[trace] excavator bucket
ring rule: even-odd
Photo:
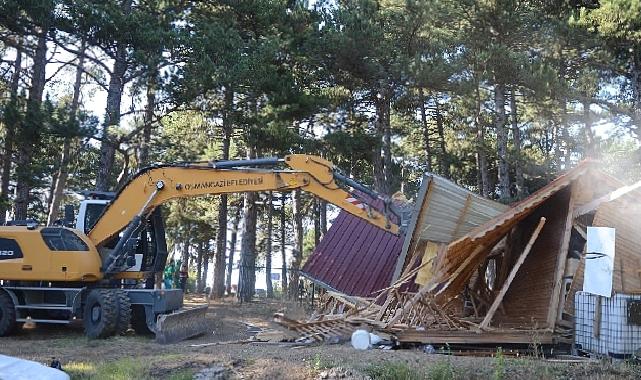
[[[155,330],[156,338],[156,342],[163,344],[175,343],[205,333],[208,329],[206,321],[206,313],[209,306],[206,305],[186,309],[182,309],[170,314],[163,314],[158,317]]]

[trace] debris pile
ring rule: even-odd
[[[486,345],[491,344],[552,345],[573,344],[574,298],[576,292],[581,290],[585,268],[587,229],[602,226],[616,229],[617,258],[612,265],[612,292],[617,293],[641,291],[641,253],[636,248],[641,246],[641,225],[628,223],[641,217],[639,185],[623,187],[620,182],[597,169],[593,163],[586,161],[522,201],[506,208],[464,193],[456,193],[448,183],[431,180],[423,190],[404,243],[404,249],[397,263],[401,263],[391,285],[374,293],[371,298],[353,297],[331,291],[308,321],[296,321],[279,314],[275,317],[276,322],[308,339],[323,341],[337,337],[346,338],[357,329],[364,329],[388,336],[398,343]],[[455,198],[452,194],[458,194],[460,200],[448,209],[447,204]],[[450,215],[444,219],[434,218],[437,213]],[[447,195],[449,190],[449,200],[439,198]]]

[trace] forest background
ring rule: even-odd
[[[49,225],[59,218],[63,204],[78,202],[80,190],[115,191],[140,168],[158,163],[236,159],[303,153],[318,154],[334,162],[346,173],[385,195],[414,199],[424,172],[433,172],[482,195],[506,203],[522,199],[583,159],[599,159],[607,171],[626,182],[641,179],[641,1],[632,0],[324,0],[312,2],[292,0],[228,0],[206,1],[170,0],[0,0],[0,220],[33,218]],[[212,297],[222,297],[231,286],[231,273],[240,268],[244,300],[251,299],[255,288],[265,288],[268,296],[298,293],[298,268],[326,231],[334,213],[329,205],[298,192],[290,194],[241,194],[174,201],[165,207],[170,243],[175,255],[190,260],[199,291],[213,274]],[[278,288],[272,282],[272,257],[280,261]],[[265,272],[266,284],[256,284],[256,272]]]

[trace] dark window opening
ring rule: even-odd
[[[42,236],[49,249],[53,251],[89,251],[89,248],[85,242],[73,232],[70,230],[62,228],[53,228],[44,228],[40,231]]]
[[[84,225],[85,234],[87,234],[95,225],[102,214],[105,208],[106,204],[90,203],[86,205]]]

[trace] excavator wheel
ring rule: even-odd
[[[15,307],[12,299],[6,291],[0,289],[0,336],[4,336],[9,335],[15,331],[17,325],[16,322],[16,316]]]
[[[116,324],[115,333],[117,335],[121,335],[127,332],[129,328],[131,320],[132,314],[131,304],[129,297],[125,291],[119,290],[115,290],[116,298],[118,305],[117,312],[118,310],[118,316]]]
[[[133,305],[132,308],[132,314],[131,325],[135,332],[139,335],[150,335],[154,333],[149,329],[146,320],[146,316],[145,309],[143,305]]]
[[[117,294],[114,290],[108,289],[92,289],[88,295],[85,304],[83,316],[83,322],[85,330],[85,334],[90,338],[103,338],[111,336],[115,333],[117,324],[119,319]]]

